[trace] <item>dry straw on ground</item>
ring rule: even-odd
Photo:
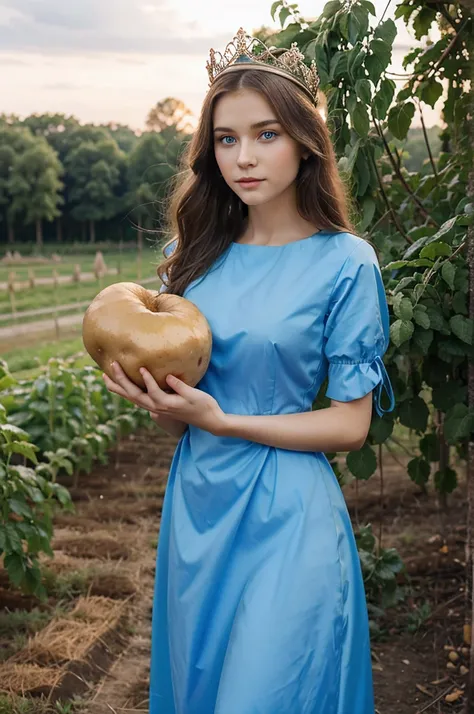
[[[100,596],[80,597],[74,609],[66,616],[53,619],[46,627],[31,638],[26,646],[6,661],[0,668],[0,692],[21,693],[31,692],[35,690],[56,687],[67,670],[67,666],[73,662],[85,661],[93,646],[102,640],[106,633],[116,628],[123,615],[129,599],[119,601]]]

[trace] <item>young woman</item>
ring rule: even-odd
[[[321,114],[314,67],[307,69],[295,47],[281,55],[257,54],[250,39],[241,29],[220,60],[212,51],[208,66],[211,82],[198,125],[186,155],[188,169],[177,188],[171,208],[175,238],[159,271],[168,290],[195,303],[208,319],[214,338],[209,370],[195,389],[169,375],[170,393],[164,393],[145,370],[146,393],[131,383],[117,364],[115,382],[107,379],[108,388],[149,410],[157,424],[180,438],[171,467],[161,522],[153,615],[150,714],[374,714],[374,707],[367,609],[359,559],[343,494],[324,452],[357,450],[366,442],[373,402],[379,415],[394,408],[393,393],[382,359],[388,344],[388,311],[379,267],[373,247],[354,234],[327,127]],[[327,376],[330,407],[312,411],[313,400]],[[384,387],[389,395],[388,406],[381,406]]]

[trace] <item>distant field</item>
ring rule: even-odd
[[[76,263],[80,264],[82,272],[92,272],[96,252],[89,254],[63,254],[61,263],[52,263],[45,265],[31,261],[14,264],[7,264],[0,262],[0,282],[6,282],[11,271],[15,272],[17,280],[21,281],[28,280],[28,269],[32,268],[36,277],[52,277],[52,272],[54,268],[59,275],[72,275]],[[121,252],[116,249],[108,251],[102,251],[108,268],[116,268],[120,260],[136,264],[137,256],[137,249],[128,247]],[[146,240],[143,249],[143,264],[151,260],[159,263],[162,259],[161,249],[155,247]],[[57,246],[56,251],[44,251],[45,257],[49,257],[52,252],[56,252],[61,256],[61,250]],[[4,255],[5,251],[0,252],[0,259]]]
[[[23,286],[14,293],[15,316],[7,289],[0,289],[0,357],[8,362],[11,369],[23,376],[38,372],[38,364],[43,364],[52,356],[70,356],[83,348],[81,337],[81,318],[90,303],[100,290],[113,283],[125,281],[139,282],[138,250],[110,251],[102,250],[107,268],[115,272],[99,280],[92,276],[80,283],[71,282],[75,264],[81,264],[81,274],[93,272],[95,254],[67,254],[67,247],[61,263],[38,266],[29,261],[17,266],[7,266],[0,264],[0,283],[7,280],[10,271],[15,270],[15,281],[28,280],[28,268],[32,266],[36,278],[43,277],[53,277],[52,272],[55,268],[59,275],[71,276],[71,281],[58,285],[37,285],[33,288]],[[141,280],[145,281],[148,289],[159,289],[161,283],[156,273],[156,267],[163,259],[161,249],[145,241],[141,265]],[[57,312],[59,323],[59,333],[55,330],[54,309],[56,305],[67,308]],[[44,311],[37,314],[22,314],[26,311]],[[120,267],[121,273],[116,275],[115,270]],[[92,365],[87,354],[84,359]],[[60,254],[60,249],[56,246],[56,252]]]
[[[15,293],[15,308],[19,314],[23,311],[46,307],[54,307],[56,300],[59,305],[92,300],[101,288],[113,283],[123,281],[138,281],[138,265],[136,252],[128,252],[121,255],[117,253],[108,254],[104,256],[107,267],[116,269],[120,263],[121,275],[109,275],[104,277],[101,284],[95,279],[86,282],[61,284],[55,289],[53,285],[40,285],[33,288],[24,288]],[[142,266],[142,279],[156,277],[156,290],[161,285],[156,273],[156,266],[162,261],[159,253],[149,248],[143,251]],[[57,265],[58,274],[72,275],[75,263],[80,263],[82,272],[93,271],[93,257],[85,256],[68,256],[68,261]],[[0,315],[9,315],[9,317],[0,317],[0,327],[15,323],[10,315],[12,310],[10,298],[6,290],[0,290]],[[18,280],[26,280],[28,276],[28,265],[20,270],[15,270]],[[53,266],[48,266],[47,270],[43,269],[42,273],[44,277],[52,276]],[[3,266],[0,270],[0,283],[5,274],[5,270]],[[23,318],[18,314],[17,321],[27,321],[33,318]],[[35,275],[39,278],[39,271],[35,270]]]

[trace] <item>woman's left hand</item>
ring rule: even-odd
[[[116,362],[112,365],[116,376],[115,382],[104,374],[104,380],[109,391],[116,393],[150,412],[176,419],[209,432],[217,436],[222,434],[225,426],[226,416],[215,399],[207,393],[192,387],[172,375],[166,377],[167,384],[174,390],[175,394],[169,394],[161,389],[154,378],[146,368],[140,368],[146,387],[146,392],[128,379],[120,365]]]

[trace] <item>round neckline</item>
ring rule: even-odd
[[[321,234],[329,232],[329,229],[322,229],[310,235],[300,239],[287,242],[289,243],[270,245],[258,244],[242,243],[236,241],[232,241],[231,246],[236,246],[242,248],[249,248],[253,249],[257,248],[264,249],[282,249],[294,244],[301,244],[306,242]]]

